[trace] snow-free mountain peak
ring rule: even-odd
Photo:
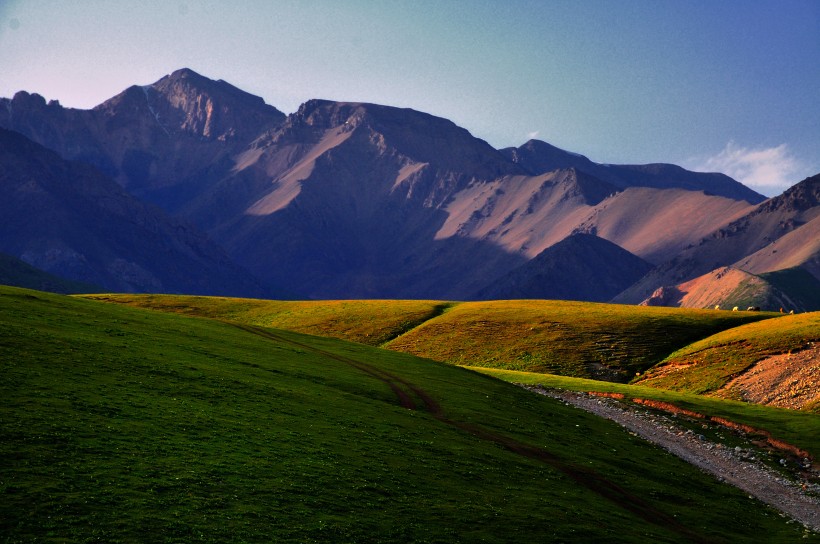
[[[689,171],[676,165],[660,163],[640,165],[599,164],[582,155],[564,150],[539,140],[531,140],[517,148],[507,148],[500,151],[510,159],[535,175],[562,168],[574,168],[592,175],[613,185],[624,188],[638,186],[660,188],[679,188],[703,192],[735,199],[743,199],[755,205],[766,198],[722,173],[701,173]]]
[[[150,85],[130,87],[121,93],[93,109],[111,117],[128,115],[128,110],[144,106],[166,133],[185,133],[203,138],[224,140],[253,138],[261,132],[282,122],[286,116],[274,107],[266,104],[262,98],[243,91],[222,80],[215,81],[202,76],[190,69],[184,68],[164,77]]]
[[[92,110],[74,110],[25,92],[0,101],[0,126],[15,130],[68,159],[92,163],[129,193],[201,228],[235,260],[269,285],[311,298],[387,297],[465,298],[575,233],[590,233],[658,266],[748,214],[764,197],[724,175],[691,172],[671,164],[607,165],[534,139],[517,148],[498,150],[448,119],[409,109],[369,103],[310,99],[287,117],[258,97],[221,80],[212,80],[185,67],[146,85],[134,85]],[[796,260],[804,249],[798,235],[788,239],[789,252]],[[568,247],[588,248],[592,242]]]

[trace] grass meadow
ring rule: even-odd
[[[287,331],[146,310],[0,286],[0,532],[5,542],[300,542],[759,542],[761,534],[771,541],[820,541],[762,504],[603,420],[488,376],[403,353]]]
[[[327,336],[382,347],[452,364],[547,373],[589,378],[601,376],[625,382],[659,362],[676,350],[718,332],[744,324],[774,317],[780,314],[631,306],[563,301],[526,300],[478,302],[408,301],[320,301],[298,302],[162,295],[90,295],[93,299],[141,307]]]

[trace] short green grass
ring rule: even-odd
[[[646,386],[611,383],[585,379],[553,375],[482,368],[473,369],[505,381],[530,385],[541,385],[552,388],[588,392],[622,393],[628,398],[640,398],[672,403],[681,408],[706,415],[719,417],[767,431],[777,438],[809,452],[814,459],[820,459],[820,416],[802,411],[797,411],[716,398]]]
[[[342,339],[374,346],[378,346],[439,315],[450,307],[451,303],[438,301],[408,300],[387,301],[383,300],[295,301],[285,301],[177,295],[153,295],[105,294],[87,296],[92,299],[164,311],[238,322],[253,325],[285,329],[320,336]]]
[[[634,375],[652,366],[677,349],[719,331],[780,314],[631,306],[563,301],[526,300],[454,303],[431,301],[321,301],[301,302],[158,295],[90,295],[96,300],[285,329],[365,343],[457,365],[479,366],[628,381]]]
[[[724,331],[682,348],[671,354],[658,365],[637,379],[635,383],[659,388],[703,394],[717,391],[735,376],[766,357],[804,349],[813,343],[820,342],[820,311],[803,314],[787,315],[781,318],[750,324]]]
[[[652,366],[677,349],[722,330],[769,317],[773,314],[633,306],[562,301],[541,301],[516,300],[462,303],[435,319],[429,321],[388,343],[389,348],[453,364],[549,373],[579,377],[600,377],[625,381]]]
[[[762,274],[760,276],[780,292],[788,294],[789,297],[797,301],[806,310],[815,311],[820,309],[820,280],[803,268],[796,267]],[[787,312],[792,309],[786,303],[784,307]]]
[[[771,541],[820,540],[735,489],[717,482],[685,463],[629,435],[614,424],[468,370],[338,340],[230,324],[0,286],[0,532],[5,542],[674,542],[758,542],[761,534]],[[403,396],[411,399],[415,409],[404,408]]]

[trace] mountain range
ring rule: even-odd
[[[112,290],[310,298],[428,298],[547,297],[632,303],[690,304],[680,285],[728,266],[767,284],[766,274],[782,270],[799,270],[778,287],[790,307],[809,310],[804,281],[820,281],[818,176],[805,180],[777,198],[767,199],[724,174],[691,172],[672,164],[605,165],[534,139],[517,148],[496,149],[448,120],[416,111],[374,104],[310,100],[289,116],[234,86],[182,68],[148,86],[133,86],[89,111],[72,109],[24,91],[0,100],[0,149],[4,222],[0,231],[0,250],[45,271]]]

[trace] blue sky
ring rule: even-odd
[[[290,114],[309,98],[373,102],[416,109],[449,118],[496,147],[517,146],[534,137],[605,163],[673,162],[697,170],[723,171],[768,196],[820,170],[820,1],[814,0],[656,0],[546,1],[504,0],[238,1],[0,0],[0,97],[27,89],[71,107],[90,108],[133,84],[149,84],[178,68],[188,67],[214,79],[224,79]]]

